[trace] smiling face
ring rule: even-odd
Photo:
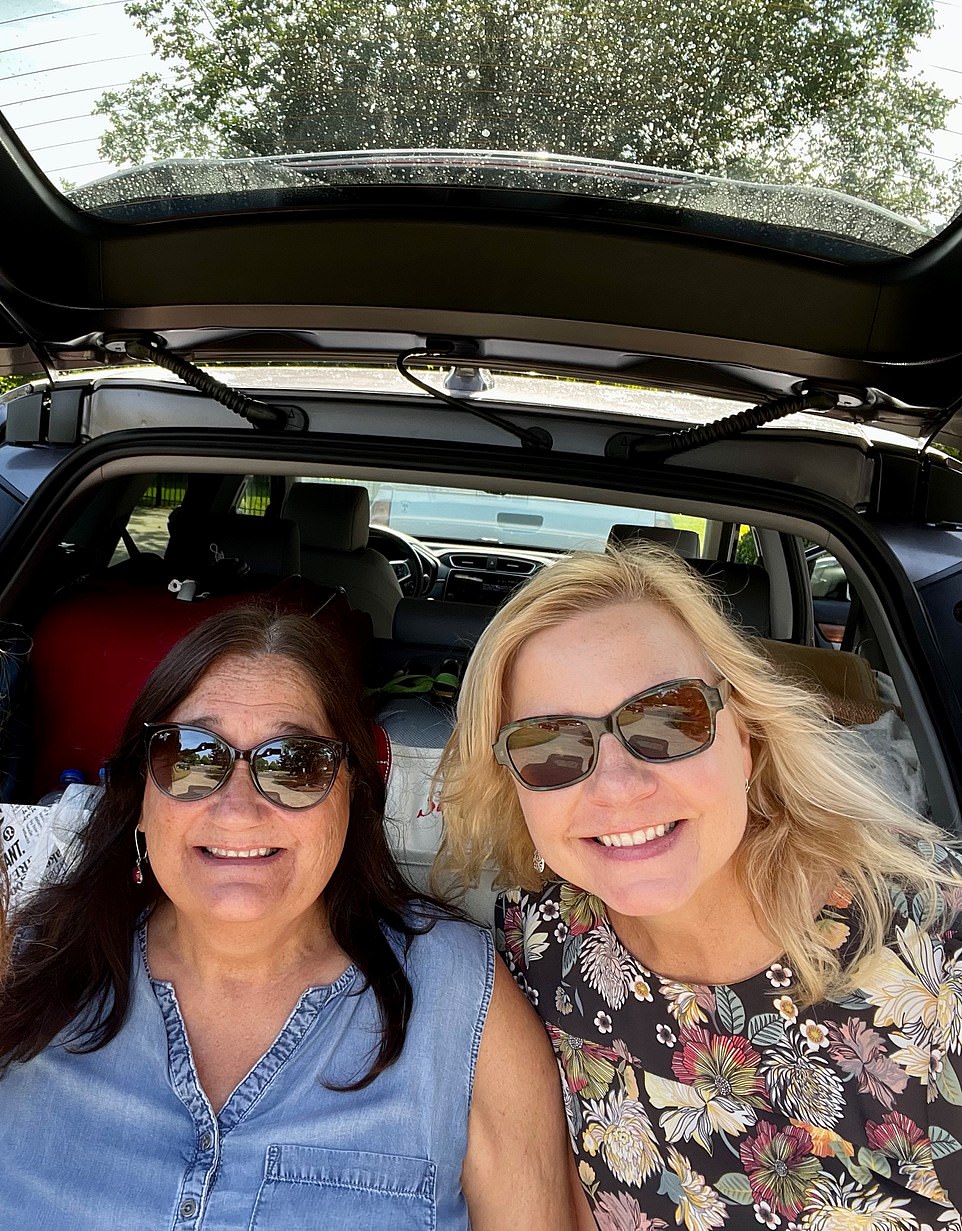
[[[140,824],[154,875],[178,915],[210,929],[220,925],[288,926],[301,920],[314,927],[321,896],[342,853],[349,816],[349,773],[343,762],[329,794],[316,806],[294,810],[271,803],[254,789],[248,764],[237,761],[227,782],[207,798],[185,802],[168,798],[147,778]],[[241,750],[281,734],[305,734],[335,737],[335,733],[303,670],[291,660],[277,656],[250,658],[229,655],[217,661],[167,720],[207,727]]]
[[[734,889],[733,858],[748,823],[745,784],[752,768],[748,740],[727,708],[717,713],[715,743],[700,753],[672,763],[658,764],[638,760],[610,734],[602,734],[596,767],[584,781],[557,790],[531,791],[517,784],[519,800],[531,838],[554,873],[600,897],[617,914],[637,918],[706,911],[719,894],[729,894]],[[506,722],[537,714],[603,716],[637,693],[669,680],[695,677],[715,685],[719,676],[685,628],[669,612],[652,602],[605,606],[533,635],[518,654],[508,681]]]

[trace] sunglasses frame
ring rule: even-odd
[[[712,746],[716,733],[716,716],[724,707],[731,695],[732,685],[723,676],[716,685],[711,685],[699,678],[683,678],[663,682],[630,697],[606,715],[595,717],[567,714],[534,715],[503,725],[492,745],[496,761],[507,769],[527,791],[547,791],[563,789],[583,781],[593,773],[598,763],[601,736],[609,732],[635,759],[652,764],[669,764],[700,754]],[[657,758],[647,757],[630,746],[614,720],[627,707],[647,697],[681,686],[693,686],[702,694],[709,709],[709,738],[705,743],[692,750],[672,756]],[[587,769],[567,782],[547,785],[533,785],[526,782],[511,761],[507,743],[512,733],[534,722],[576,721],[584,724],[592,738],[592,756]]]
[[[345,742],[322,736],[289,734],[272,736],[249,749],[239,749],[217,733],[198,724],[188,723],[165,722],[144,724],[144,742],[146,771],[153,785],[166,797],[180,803],[194,803],[207,799],[223,787],[230,779],[238,761],[246,761],[249,767],[251,782],[258,794],[271,804],[289,811],[302,811],[320,804],[327,798],[335,783],[342,764],[348,760],[350,753],[349,746]],[[319,798],[308,804],[298,805],[286,804],[270,796],[260,783],[252,758],[264,747],[282,739],[304,740],[331,748],[335,754],[334,768],[330,784]],[[186,730],[202,732],[216,740],[228,750],[230,758],[226,771],[220,781],[203,795],[188,799],[172,794],[158,782],[151,764],[150,748],[155,737],[163,731],[181,731]]]

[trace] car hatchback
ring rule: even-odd
[[[891,28],[845,4],[835,21],[762,5],[627,10],[616,2],[526,11],[505,4],[332,6],[322,41],[315,3],[291,1],[278,23],[259,5],[247,25],[230,5],[196,18],[189,6],[77,4],[60,12],[22,3],[3,20],[11,41],[1,56],[0,369],[9,375],[0,463],[0,607],[11,653],[3,732],[4,797],[27,803],[54,789],[66,769],[96,783],[122,708],[163,646],[219,603],[303,581],[346,604],[373,696],[389,707],[408,689],[434,702],[439,730],[477,633],[499,601],[566,549],[654,537],[690,559],[769,654],[890,753],[892,783],[955,832],[962,798],[962,475],[958,461],[962,367],[949,304],[962,270],[957,178],[940,155],[953,102],[932,63],[935,11],[902,5]],[[422,876],[439,834],[430,802],[405,788],[397,840],[414,875]],[[439,747],[437,731],[404,745],[428,768]]]

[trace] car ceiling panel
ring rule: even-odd
[[[953,315],[944,306],[953,301],[962,269],[958,223],[915,257],[857,265],[775,251],[747,243],[687,235],[669,228],[509,210],[456,190],[411,196],[407,205],[384,205],[372,191],[370,206],[134,226],[96,220],[73,209],[46,185],[7,137],[0,141],[0,224],[9,241],[0,248],[0,298],[15,320],[0,328],[0,367],[23,372],[23,330],[51,351],[57,366],[70,366],[72,342],[105,329],[215,327],[385,329],[513,339],[520,344],[578,345],[760,369],[880,387],[905,401],[944,410],[962,393],[962,366]],[[89,363],[89,349],[80,344],[76,358]]]

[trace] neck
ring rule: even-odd
[[[154,977],[174,982],[186,974],[209,985],[272,985],[308,971],[312,972],[306,983],[330,981],[343,971],[347,963],[329,928],[323,904],[319,901],[305,916],[280,926],[248,925],[244,924],[211,926],[207,920],[194,920],[165,900],[151,915],[148,931],[148,956]]]
[[[731,884],[727,892],[714,895],[711,902],[690,902],[675,911],[658,916],[636,917],[622,915],[609,909],[609,917],[616,933],[627,949],[650,970],[666,978],[685,983],[726,984],[738,982],[759,973],[782,955],[780,946],[757,922],[751,903],[736,884]]]

